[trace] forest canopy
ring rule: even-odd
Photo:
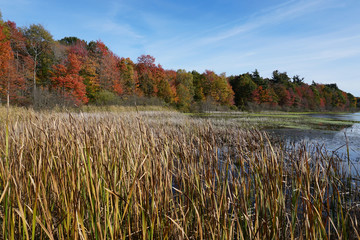
[[[303,78],[297,75],[292,77],[285,72],[274,70],[271,78],[263,78],[257,70],[250,72],[228,77],[224,74],[217,74],[209,69],[201,73],[194,71],[164,69],[153,56],[147,55],[139,56],[136,61],[116,55],[100,40],[87,42],[74,36],[54,40],[50,32],[39,24],[33,24],[27,27],[18,27],[15,22],[3,21],[0,14],[0,103],[5,104],[8,95],[11,104],[30,106],[50,107],[56,105],[79,106],[86,104],[117,104],[122,103],[141,104],[141,99],[148,99],[142,102],[160,102],[174,106],[183,111],[200,110],[206,106],[224,106],[243,110],[254,109],[276,109],[281,110],[344,111],[355,110],[358,106],[358,98],[339,89],[336,84],[305,83]]]

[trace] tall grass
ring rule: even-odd
[[[250,130],[241,129],[234,125],[227,126],[222,123],[193,119],[176,112],[132,112],[78,114],[24,111],[19,114],[11,114],[7,135],[5,125],[0,125],[0,239],[331,239],[359,239],[360,201],[358,176],[347,177],[339,159],[329,156],[320,148],[312,152],[305,146],[288,151],[276,144],[272,144],[264,133],[254,129]]]

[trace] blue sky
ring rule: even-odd
[[[0,8],[4,20],[13,20],[20,26],[27,26],[33,23],[40,23],[53,34],[55,40],[68,36],[76,36],[87,41],[100,39],[119,56],[129,57],[135,61],[142,54],[150,54],[156,58],[156,62],[162,64],[165,69],[181,69],[203,71],[207,69],[220,73],[225,72],[228,76],[248,72],[258,69],[262,76],[270,77],[273,70],[285,71],[291,76],[298,74],[307,82],[332,83],[336,82],[341,89],[360,97],[360,0],[291,0],[287,1],[273,0],[200,0],[196,1],[134,0],[71,1],[67,0],[58,1],[50,0],[0,0]]]

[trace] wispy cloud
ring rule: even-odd
[[[108,34],[115,35],[120,37],[129,38],[139,39],[143,38],[143,36],[135,31],[130,25],[124,23],[120,23],[110,19],[97,19],[95,20],[89,21],[87,24],[88,28],[96,29],[96,31],[104,34]]]
[[[37,22],[50,26],[49,30],[58,38],[73,35],[88,40],[101,39],[119,56],[131,57],[134,61],[141,54],[151,54],[166,68],[204,71],[208,69],[229,74],[237,74],[258,69],[263,76],[270,76],[273,70],[287,71],[291,75],[299,74],[307,79],[322,82],[338,82],[337,78],[342,80],[338,85],[358,87],[357,95],[360,95],[359,75],[356,70],[360,64],[360,31],[359,16],[360,4],[359,0],[340,1],[336,0],[286,0],[281,4],[262,8],[260,4],[268,6],[277,1],[259,0],[259,5],[239,3],[235,0],[227,1],[223,4],[216,5],[217,9],[204,0],[193,3],[189,0],[185,0],[181,3],[162,0],[142,0],[126,1],[112,0],[80,2],[74,2],[72,9],[63,4],[41,0],[0,0],[0,5],[5,19],[18,20],[9,16],[21,16],[23,24]],[[236,13],[243,6],[257,10]],[[237,6],[231,10],[228,6]],[[59,12],[51,12],[56,8]]]
[[[245,23],[232,23],[233,26],[223,26],[224,29],[216,33],[215,32],[215,36],[210,36],[205,38],[200,41],[206,44],[210,44],[215,42],[222,41],[229,38],[243,34],[247,34],[257,29],[271,25],[279,24],[279,23],[293,19],[309,13],[315,11],[329,7],[329,1],[321,0],[314,0],[292,1],[292,0],[277,6],[267,9],[255,14],[245,21]]]
[[[190,32],[186,35],[168,40],[159,40],[160,44],[157,43],[149,45],[149,49],[164,49],[164,51],[170,50],[171,51],[178,50],[179,53],[193,52],[208,46],[212,47],[216,44],[220,44],[226,40],[237,37],[245,38],[258,29],[275,25],[306,14],[310,11],[315,11],[324,8],[324,4],[325,0],[315,0],[291,1],[293,0],[287,2],[265,10],[262,10],[246,19],[242,18],[220,26],[218,26],[212,29],[208,29],[198,33],[192,33]],[[172,46],[167,50],[166,46]]]
[[[271,8],[259,11],[246,19],[242,18],[223,25],[217,26],[211,29],[207,29],[201,32],[196,32],[181,30],[176,35],[176,31],[170,30],[172,26],[177,26],[174,19],[165,19],[160,15],[152,13],[148,13],[143,10],[135,10],[138,15],[150,29],[152,36],[148,36],[152,40],[144,42],[143,48],[148,52],[167,60],[174,58],[188,57],[194,54],[196,55],[200,52],[208,47],[213,48],[215,45],[232,38],[241,37],[251,34],[258,29],[280,23],[303,15],[311,11],[315,11],[324,7],[326,0],[308,0],[296,1],[292,0]],[[101,28],[109,32],[116,30],[120,33],[127,33],[131,36],[139,35],[135,31],[128,27],[124,29],[124,26],[116,26],[115,22],[103,22],[102,24],[96,23],[105,27]],[[117,5],[113,9],[120,9]],[[145,38],[146,36],[136,36]],[[114,10],[115,13],[120,10]],[[154,36],[157,32],[158,36]]]
[[[272,8],[260,11],[247,18],[233,21],[228,24],[222,25],[196,34],[180,35],[171,39],[166,39],[146,46],[149,51],[156,56],[159,62],[170,68],[184,68],[188,70],[195,69],[199,71],[209,69],[230,74],[238,74],[249,71],[253,71],[256,67],[264,75],[270,77],[273,70],[287,71],[291,75],[297,74],[306,77],[307,82],[313,80],[326,83],[336,82],[346,90],[360,95],[360,85],[358,90],[348,88],[355,80],[355,75],[350,73],[352,67],[360,64],[360,34],[360,25],[343,23],[321,31],[312,31],[305,33],[290,34],[284,31],[279,35],[271,34],[272,30],[282,26],[291,27],[287,22],[295,22],[299,19],[312,19],[316,14],[326,12],[340,6],[338,2],[330,0],[305,0],[301,1],[290,1]],[[342,72],[350,77],[344,79],[338,75]]]

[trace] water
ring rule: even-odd
[[[309,114],[309,116],[311,116],[321,118],[326,118],[338,120],[345,120],[356,121],[360,121],[360,112],[356,113],[340,114]]]
[[[324,146],[329,153],[337,155],[344,159],[348,160],[349,156],[352,167],[354,167],[353,171],[360,171],[360,123],[354,123],[351,127],[345,128],[339,131],[311,130],[285,129],[280,129],[268,130],[269,134],[273,134],[282,139],[288,144],[292,143],[296,144],[305,143],[313,145]],[[328,118],[332,119],[341,120],[360,121],[360,113],[354,113],[352,114],[310,114],[310,116],[320,118]]]

